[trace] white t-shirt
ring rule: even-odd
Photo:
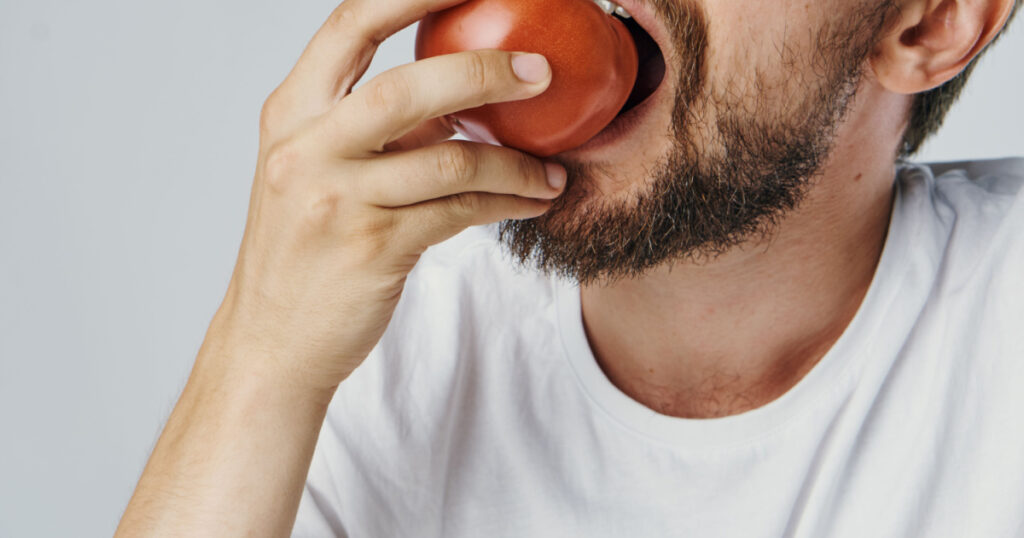
[[[339,389],[322,430],[295,526],[295,536],[406,537],[782,537],[1024,537],[1024,188],[1024,159],[901,168],[890,229],[874,280],[855,318],[825,357],[789,392],[759,409],[720,419],[683,419],[660,415],[626,396],[606,378],[593,357],[582,327],[579,290],[574,285],[515,267],[495,240],[492,228],[475,228],[428,251],[411,275],[390,327],[370,357]]]

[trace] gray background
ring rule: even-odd
[[[313,32],[334,6],[333,0],[294,2],[260,0],[148,2],[109,0],[58,2],[49,0],[1,0],[0,5],[0,536],[110,536],[161,426],[175,400],[210,319],[224,294],[242,232],[257,143],[257,120],[262,100],[285,76]],[[941,136],[929,145],[922,159],[946,160],[1023,154],[1024,84],[1022,22],[984,62]],[[369,74],[411,60],[412,32],[408,29],[384,45]]]

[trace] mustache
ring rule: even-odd
[[[673,111],[672,133],[677,142],[686,138],[684,134],[688,125],[693,121],[694,106],[705,87],[707,79],[707,58],[709,45],[708,32],[708,19],[702,7],[694,1],[688,0],[677,2],[670,0],[654,0],[670,31],[674,48],[671,60],[678,70],[675,91],[675,103]]]

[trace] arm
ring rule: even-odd
[[[252,361],[253,355],[242,356],[212,343],[211,334],[200,352],[188,382],[152,454],[116,535],[121,536],[164,534],[189,536],[288,535],[294,520],[301,492],[330,394],[305,391],[266,372],[257,372],[240,361]]]
[[[153,452],[118,528],[117,536],[285,535],[293,524],[303,484],[329,400],[339,384],[365,359],[386,328],[409,272],[426,248],[472,225],[537,216],[547,210],[565,182],[565,170],[508,148],[446,140],[452,133],[442,116],[486,103],[528,98],[545,91],[551,70],[539,56],[495,51],[466,52],[433,58],[392,69],[351,92],[381,38],[459,0],[348,0],[340,5],[310,43],[290,75],[265,103],[260,126],[260,150],[245,233],[228,292],[210,327],[185,388]]]

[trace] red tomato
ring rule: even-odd
[[[469,50],[495,49],[541,53],[548,59],[552,69],[552,82],[544,93],[528,100],[490,104],[454,114],[458,131],[471,140],[500,144],[545,157],[582,145],[608,125],[625,104],[637,77],[638,59],[633,39],[622,21],[605,13],[591,0],[470,0],[446,10],[428,15],[419,25],[416,43],[416,59]]]

